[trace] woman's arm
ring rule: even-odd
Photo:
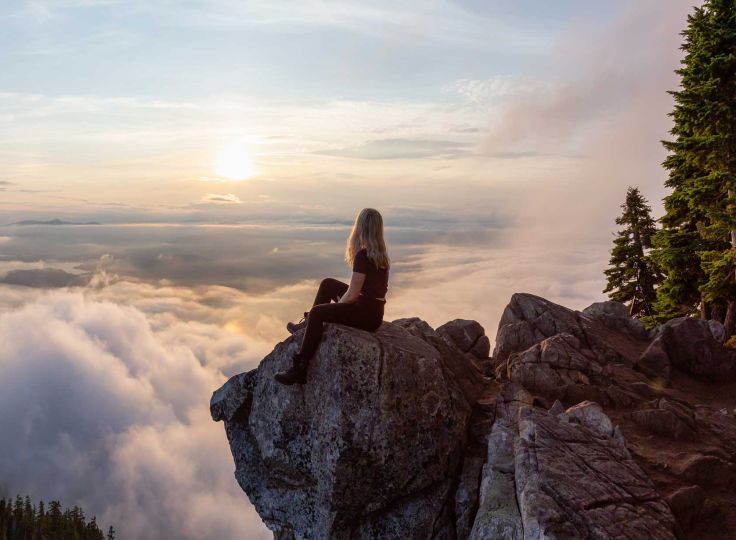
[[[366,274],[358,272],[353,272],[349,286],[349,287],[345,294],[339,299],[339,303],[352,303],[356,302],[361,291],[365,280]]]

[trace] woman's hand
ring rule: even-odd
[[[345,294],[339,299],[339,303],[353,303],[357,301],[365,280],[366,274],[358,272],[354,272],[353,271],[349,287]]]

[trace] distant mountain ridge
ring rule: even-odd
[[[0,277],[0,283],[36,288],[56,288],[74,286],[83,286],[89,283],[92,273],[75,274],[67,272],[61,269],[53,268],[36,268],[34,269],[17,269],[9,271],[2,277]]]
[[[49,220],[24,220],[8,224],[9,225],[18,225],[22,226],[27,225],[100,225],[100,222],[70,222],[56,218]]]

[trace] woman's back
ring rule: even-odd
[[[367,250],[364,248],[357,252],[353,261],[353,266],[352,270],[355,272],[364,273],[366,276],[361,292],[361,294],[368,298],[385,298],[388,287],[389,268],[378,268],[372,260],[367,256]]]

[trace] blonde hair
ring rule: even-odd
[[[348,238],[345,254],[345,260],[348,265],[352,266],[355,255],[365,246],[368,258],[373,261],[378,268],[390,268],[390,263],[383,235],[383,220],[381,214],[376,210],[372,208],[365,208],[360,211],[356,217],[350,234]]]

